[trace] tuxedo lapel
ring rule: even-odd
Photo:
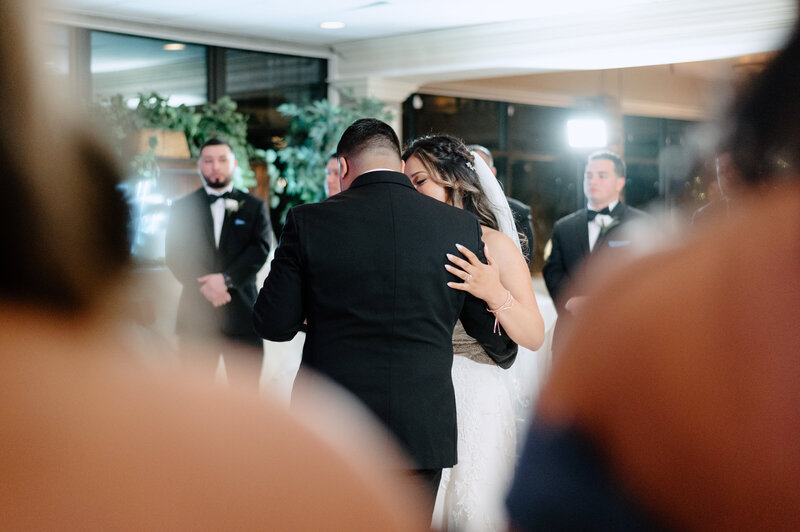
[[[581,256],[584,257],[590,253],[589,239],[587,213],[587,209],[583,209],[580,216],[576,227],[577,239],[581,246]]]
[[[230,233],[231,227],[234,218],[241,215],[241,213],[231,211],[225,208],[225,216],[222,220],[222,228],[219,234],[219,249],[224,249],[223,246],[228,240],[228,233]],[[231,193],[231,198],[238,202],[242,200],[235,188]]]
[[[235,218],[242,218],[244,213],[240,209],[235,212],[225,209],[224,217],[219,242],[219,249],[222,250],[227,242]],[[240,192],[235,189],[231,193],[231,198],[238,202],[242,210],[244,207],[244,197]]]
[[[204,234],[209,242],[212,249],[216,248],[215,241],[213,223],[213,219],[205,190],[201,188],[196,194],[196,209],[200,224],[203,228]]]

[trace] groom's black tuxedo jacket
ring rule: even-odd
[[[349,189],[321,203],[296,207],[290,211],[268,276],[256,302],[253,316],[255,328],[264,338],[277,341],[292,339],[307,317],[308,325],[302,364],[331,378],[358,397],[388,427],[420,469],[448,467],[456,463],[456,414],[451,372],[453,356],[452,333],[459,317],[468,333],[480,340],[490,355],[510,366],[517,348],[507,337],[492,333],[494,319],[482,302],[463,292],[449,288],[445,283],[457,279],[445,270],[446,253],[458,254],[454,244],[459,243],[474,251],[482,250],[481,230],[476,216],[418,193],[403,173],[376,171],[360,175]]]
[[[570,288],[585,269],[584,260],[590,256],[587,211],[585,207],[560,219],[555,223],[551,239],[551,251],[543,268],[543,276],[549,293],[559,313],[564,313],[564,305],[569,298],[579,294],[570,293]],[[630,242],[619,238],[621,228],[626,222],[648,215],[642,211],[626,205],[620,201],[611,213],[612,218],[619,221],[604,234],[598,237],[591,254],[603,253],[604,255],[617,249],[624,249]]]
[[[178,308],[176,332],[180,335],[205,337],[219,335],[255,335],[252,327],[251,312],[257,293],[255,282],[256,274],[264,264],[268,255],[271,230],[268,212],[265,202],[253,196],[234,189],[230,194],[237,203],[237,209],[226,210],[218,249],[215,244],[212,216],[205,189],[201,188],[173,202],[170,211],[166,237],[166,264],[183,286]],[[234,285],[229,290],[232,301],[216,309],[200,292],[197,278],[211,273],[226,273]]]

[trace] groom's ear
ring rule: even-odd
[[[337,158],[339,169],[339,176],[340,186],[341,190],[345,190],[350,187],[347,183],[347,174],[350,169],[346,159],[342,156]]]
[[[406,173],[404,172],[405,168],[405,161],[401,159],[401,165],[400,172],[402,173]]]

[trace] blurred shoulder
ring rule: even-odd
[[[247,204],[257,205],[261,205],[266,203],[264,200],[246,191],[234,188],[232,192],[233,197],[239,201],[243,201]]]
[[[624,215],[628,218],[651,218],[650,214],[642,210],[632,206],[625,204],[625,208]]]
[[[556,221],[554,225],[554,229],[562,228],[576,225],[587,222],[586,215],[586,209],[580,209],[562,217]]]
[[[174,207],[180,207],[184,206],[198,202],[201,198],[205,199],[206,194],[204,188],[200,188],[195,190],[176,197],[172,199],[171,204]]]
[[[169,523],[177,529],[284,529],[292,522],[295,529],[412,530],[423,529],[414,492],[382,469],[375,457],[385,452],[371,425],[342,435],[332,434],[331,415],[340,426],[362,426],[367,421],[351,420],[349,411],[329,399],[299,413],[271,398],[215,387],[192,376],[155,377],[132,364],[121,363],[114,344],[82,342],[80,350],[32,333],[60,328],[46,324],[17,337],[18,342],[3,341],[4,347],[15,347],[16,356],[3,366],[9,379],[2,396],[14,415],[0,415],[4,427],[20,435],[36,435],[9,442],[9,456],[17,456],[13,469],[15,492],[0,495],[0,507],[14,508],[5,524],[18,523],[20,529],[49,528],[55,523],[71,523],[76,529],[95,521],[114,529],[148,529],[155,523]],[[51,344],[52,350],[31,350]],[[7,463],[0,458],[0,466],[8,472]],[[42,473],[41,462],[52,466]]]

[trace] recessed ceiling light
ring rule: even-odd
[[[168,51],[177,51],[184,50],[185,48],[185,44],[181,43],[168,43],[163,46],[163,50]]]
[[[327,21],[320,24],[320,27],[324,29],[341,29],[345,27],[345,23],[338,21]]]

